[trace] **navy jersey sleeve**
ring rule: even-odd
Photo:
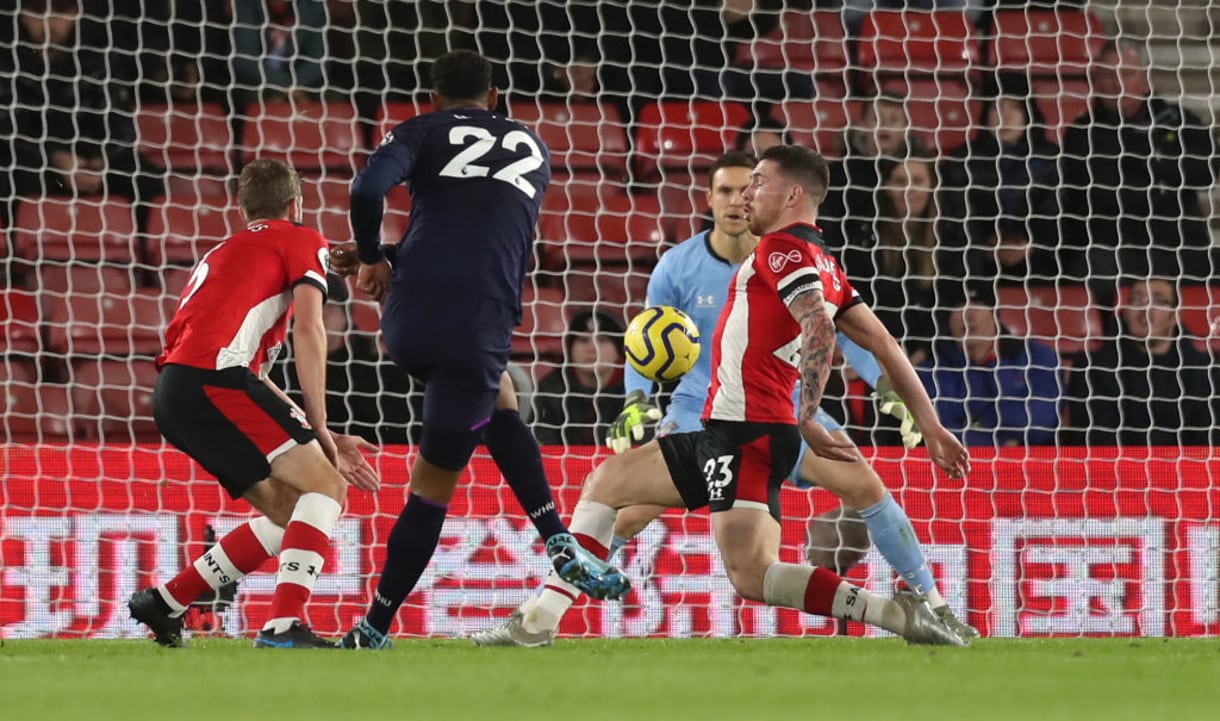
[[[427,132],[428,126],[422,116],[398,125],[388,134],[352,183],[350,196],[350,220],[361,263],[376,263],[384,258],[380,243],[384,198],[393,188],[411,176],[421,143]]]

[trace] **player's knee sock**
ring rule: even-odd
[[[279,632],[286,631],[293,621],[304,619],[304,607],[321,572],[330,547],[330,535],[343,507],[334,499],[321,493],[304,493],[298,500],[283,536],[274,596],[268,622],[263,629]]]
[[[545,473],[539,448],[536,440],[516,410],[496,410],[484,430],[484,441],[492,457],[518,501],[543,538],[567,532],[567,528],[561,520]]]
[[[561,579],[553,570],[547,580],[541,595],[523,605],[522,610],[525,615],[523,623],[527,632],[536,633],[545,629],[556,630],[563,616],[580,595],[579,590]],[[610,546],[617,511],[607,505],[591,501],[580,501],[573,512],[570,528],[573,535],[583,548],[604,561],[610,554]]]
[[[867,508],[858,511],[865,522],[875,545],[882,555],[900,575],[905,583],[918,593],[927,595],[931,604],[933,595],[938,602],[933,607],[945,604],[937,591],[934,578],[912,526],[905,512],[887,492],[881,501]]]
[[[177,616],[185,612],[188,606],[207,590],[219,588],[256,570],[265,562],[279,553],[285,531],[265,517],[260,517],[243,524],[224,536],[221,540],[163,586],[156,589]]]
[[[824,568],[782,563],[776,563],[768,567],[764,579],[764,599],[768,604],[797,609],[812,614],[859,621],[901,634],[905,627],[905,613],[898,604],[843,581],[838,575]]]
[[[366,617],[369,624],[381,633],[387,633],[399,608],[419,580],[434,554],[447,513],[448,505],[426,499],[412,493],[394,525],[387,543],[387,554],[374,598]]]

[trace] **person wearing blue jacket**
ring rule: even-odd
[[[935,345],[932,357],[920,364],[917,369],[945,427],[956,433],[967,446],[1021,446],[1054,444],[1063,404],[1063,376],[1058,356],[1051,347],[1036,341],[1012,337],[998,321],[994,293],[989,287],[969,289],[966,300],[947,314],[949,337]]]

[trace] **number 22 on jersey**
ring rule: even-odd
[[[536,197],[537,189],[525,176],[541,167],[544,162],[544,156],[534,139],[524,131],[514,130],[498,138],[483,127],[460,125],[450,128],[448,137],[450,144],[465,146],[439,172],[439,176],[463,179],[490,177],[514,186],[530,198]],[[529,151],[528,155],[508,163],[493,173],[491,167],[478,163],[498,145],[511,152],[516,151],[523,146]]]

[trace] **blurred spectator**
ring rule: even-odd
[[[110,37],[116,51],[130,60],[138,70],[138,96],[146,103],[191,103],[199,101],[222,102],[226,100],[224,89],[229,85],[228,67],[229,49],[229,3],[225,0],[174,0],[152,3],[135,0],[110,0]],[[88,0],[103,16],[109,11],[100,0]]]
[[[1058,357],[1054,349],[1035,341],[1012,337],[998,321],[994,293],[988,285],[971,289],[966,300],[946,313],[947,335],[934,346],[932,357],[919,366],[918,371],[943,423],[968,445],[1020,446],[1053,444],[1059,424],[1063,389]]]
[[[623,353],[621,324],[607,313],[585,311],[574,316],[565,339],[565,364],[541,378],[534,395],[534,432],[540,444],[598,445],[603,441],[610,422],[617,417],[623,406],[625,395],[622,377]]]
[[[354,54],[353,81],[355,86],[357,106],[363,117],[374,119],[383,100],[403,100],[426,88],[427,63],[449,50],[447,35],[453,22],[447,6],[459,5],[451,0],[419,0],[415,2],[386,2],[379,0],[357,0],[353,3],[350,33]]]
[[[411,389],[410,379],[384,358],[372,336],[351,332],[350,297],[345,282],[332,275],[328,283],[329,301],[324,308],[324,321],[327,331],[327,357],[326,392],[328,425],[337,432],[358,435],[376,444],[403,444],[411,442],[413,435],[412,422],[417,417],[408,400]],[[287,362],[277,362],[272,371],[272,379],[287,391],[295,401],[300,402],[299,385],[295,364]],[[289,346],[286,358],[292,354]]]
[[[1215,274],[1208,257],[1211,238],[1198,193],[1209,190],[1215,181],[1216,150],[1210,130],[1197,116],[1163,99],[1151,96],[1146,57],[1142,49],[1121,40],[1104,45],[1090,72],[1095,95],[1090,110],[1075,120],[1064,136],[1061,173],[1062,240],[1075,246],[1063,261],[1065,273],[1094,282],[1103,303],[1111,300],[1117,276],[1179,275],[1202,282]]]
[[[11,168],[11,192],[17,195],[52,195],[77,196],[108,194],[121,196],[136,204],[141,230],[147,219],[148,209],[144,202],[164,193],[160,170],[136,152],[131,90],[133,78],[117,78],[109,65],[106,49],[109,45],[107,29],[96,16],[82,13],[77,0],[25,0],[13,22],[0,22],[0,45],[11,50],[0,54],[0,128],[5,139],[0,145],[6,168]]]
[[[941,270],[942,257],[951,260],[960,257],[960,251],[938,253],[938,214],[935,196],[935,175],[933,162],[916,140],[910,155],[904,160],[887,159],[879,162],[880,177],[876,191],[877,217],[865,221],[853,220],[843,224],[847,243],[839,253],[845,269],[853,284],[895,338],[901,340],[915,364],[925,357],[935,333],[933,311],[959,301],[964,272],[958,267],[951,271]],[[955,241],[947,244],[958,249],[962,243]]]
[[[782,123],[769,114],[765,114],[760,117],[753,116],[739,129],[735,144],[735,149],[745,152],[757,158],[768,148],[778,145],[792,143],[789,133]]]
[[[1028,80],[1023,74],[1003,73],[989,79],[982,95],[978,134],[942,162],[942,215],[963,224],[969,247],[967,264],[972,277],[994,279],[1003,284],[1053,283],[1059,271],[1054,249],[1057,245],[1056,160],[1060,149],[1047,137],[1044,119],[1031,94]]]
[[[1133,283],[1125,302],[1119,309],[1122,335],[1106,340],[1098,350],[1081,354],[1074,360],[1068,388],[1068,426],[1060,436],[1065,445],[1210,445],[1218,441],[1217,384],[1216,371],[1209,356],[1195,347],[1193,341],[1182,332],[1178,313],[1179,297],[1174,282],[1166,278],[1151,278]]]
[[[233,77],[238,91],[282,93],[299,100],[321,91],[324,81],[324,63],[326,56],[325,32],[328,25],[326,3],[322,0],[243,0],[233,4],[232,55]]]
[[[989,4],[989,0],[834,0],[818,4],[824,7],[842,7],[844,24],[851,34],[858,34],[865,17],[874,10],[959,11],[965,11],[971,20],[977,23],[982,16],[984,10]]]
[[[828,244],[835,249],[842,248],[845,241],[846,225],[850,222],[871,222],[877,214],[875,193],[881,181],[879,165],[883,160],[906,156],[910,133],[910,122],[902,96],[881,93],[863,102],[860,118],[851,123],[843,137],[842,158],[832,164],[828,194],[819,209],[819,217]]]

